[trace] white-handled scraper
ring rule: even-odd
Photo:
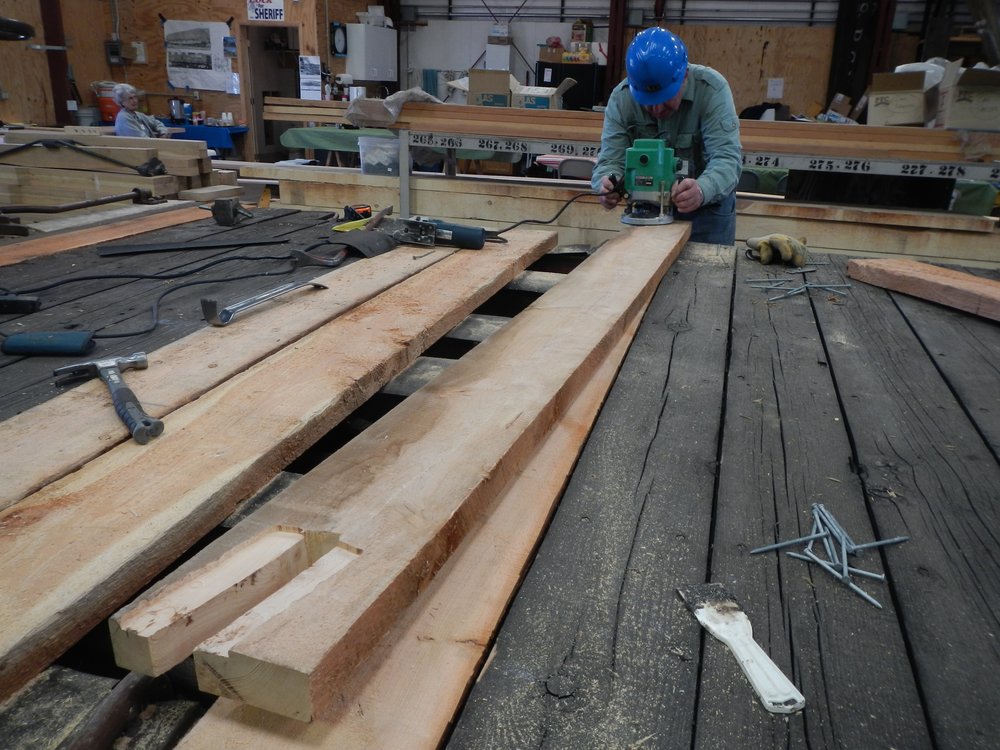
[[[804,697],[753,638],[752,625],[735,598],[719,583],[686,585],[677,589],[679,594],[696,618],[708,632],[727,646],[736,658],[741,668],[767,710],[774,713],[793,713],[802,709],[805,703]]]

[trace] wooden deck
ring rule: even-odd
[[[802,278],[748,261],[738,249],[689,243],[668,271],[644,315],[546,532],[494,641],[471,637],[456,613],[429,636],[416,614],[406,616],[403,632],[421,644],[458,644],[470,666],[457,673],[453,659],[415,674],[378,648],[351,685],[361,696],[339,721],[296,722],[220,699],[180,743],[183,748],[331,747],[388,747],[373,737],[403,736],[412,747],[492,748],[795,747],[990,748],[1000,732],[1000,645],[997,641],[1000,600],[1000,324],[849,279],[846,256],[821,256],[808,281],[851,285],[844,295],[821,289],[775,301],[745,280],[765,277]],[[748,613],[756,639],[805,695],[806,708],[790,717],[765,712],[729,651],[703,631],[675,593],[679,585],[705,581],[724,583]],[[175,409],[156,380],[170,373],[169,352],[199,352],[213,362],[197,374],[227,382],[228,327],[209,345],[196,343],[206,326],[195,310],[205,290],[195,286],[166,298],[156,332],[100,346],[159,353],[149,370],[124,376],[150,411]],[[808,534],[814,504],[824,503],[858,543],[906,535],[910,541],[857,556],[856,567],[886,575],[886,581],[854,579],[883,606],[878,610],[816,567],[778,552],[750,555],[751,548]],[[149,323],[149,301],[168,281],[84,282],[55,289],[35,325],[137,329]],[[328,216],[271,209],[229,231],[202,221],[159,230],[141,241],[286,235],[282,250],[243,248],[225,272],[233,277],[287,264],[260,258],[308,246],[328,234]],[[50,370],[75,358],[0,358],[0,426],[28,437],[66,429],[55,411],[49,424],[24,419],[57,396]],[[85,615],[48,627],[44,653],[56,660],[69,633],[86,621],[106,633],[105,617],[184,551],[176,539],[125,584],[118,570]],[[39,522],[16,514],[17,503],[45,481],[40,472],[72,472],[77,464],[47,453],[39,437],[34,455],[11,441],[0,508],[12,505],[18,525]],[[0,286],[21,290],[86,269],[94,249],[81,248],[0,267]],[[441,571],[457,580],[504,544],[532,547],[532,538],[517,540],[517,524],[527,521],[528,508],[508,513],[506,537],[467,538],[453,553],[462,566]],[[254,321],[262,351],[239,351],[251,363],[289,342],[281,310],[302,312],[291,297]],[[105,407],[73,442],[78,463],[103,452],[119,424]],[[118,259],[119,270],[178,270],[234,251],[192,257],[189,251]],[[289,275],[234,281],[216,294],[229,303],[294,278],[318,278],[330,270],[309,266]],[[392,682],[392,674],[415,698],[388,705],[365,704],[387,691],[365,686]],[[437,260],[412,254],[395,272],[400,280]],[[433,585],[412,604],[445,613]],[[228,511],[198,507],[198,523],[208,529]],[[97,382],[80,391],[83,405],[103,402],[103,388]],[[379,292],[358,279],[349,309]],[[307,453],[292,468],[316,461],[304,445],[287,443],[280,453]],[[254,488],[247,480],[219,500],[232,505]],[[259,470],[259,481],[286,466],[274,455]],[[469,601],[487,597],[474,580],[461,584]],[[185,378],[179,387],[206,392],[218,385]],[[510,277],[499,272],[483,289],[495,293]],[[176,472],[168,482],[149,480],[162,491],[186,479]],[[415,700],[438,689],[448,700]],[[15,319],[2,317],[0,331],[13,332]],[[439,338],[455,325],[451,321],[434,328]]]
[[[994,322],[855,282],[845,298],[822,290],[770,303],[744,279],[769,275],[731,250],[688,246],[653,300],[544,541],[497,639],[493,655],[458,719],[449,747],[806,747],[993,748],[1000,728],[1000,647],[997,642],[1000,577],[996,552],[1000,521],[1000,327]],[[770,715],[758,703],[728,650],[702,632],[675,592],[679,584],[720,581],[741,601],[760,643],[806,695],[806,709],[793,717]],[[911,541],[859,557],[858,566],[887,575],[887,582],[856,580],[884,606],[878,610],[817,568],[777,552],[750,556],[749,549],[810,533],[812,503],[823,503],[858,542],[907,535]],[[809,279],[847,284],[845,258],[831,257]]]

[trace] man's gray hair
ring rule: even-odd
[[[123,101],[125,97],[133,94],[137,94],[136,88],[130,84],[126,83],[119,83],[114,86],[112,93],[112,98],[119,106],[123,106]]]

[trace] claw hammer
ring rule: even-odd
[[[109,388],[116,413],[128,428],[135,442],[143,444],[162,433],[164,427],[162,421],[149,416],[144,410],[133,392],[123,381],[121,371],[131,369],[145,369],[149,366],[145,352],[137,352],[128,356],[94,360],[73,364],[58,368],[53,373],[57,379],[57,384],[61,385],[70,380],[81,378],[99,377]]]

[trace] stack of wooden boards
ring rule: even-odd
[[[413,620],[433,621],[441,604],[422,615],[406,607],[445,580],[435,574],[464,554],[451,585],[472,595],[450,594],[451,606],[473,618],[460,626],[480,629],[432,643],[410,642],[463,665],[441,687],[457,701],[522,568],[649,298],[687,237],[687,226],[633,228],[595,254],[443,374],[116,616],[115,644],[126,664],[160,672],[196,650],[202,687],[284,716],[336,718],[363,690],[405,687],[402,671],[362,678],[357,668],[381,670],[364,656],[391,651]],[[90,383],[2,423],[4,475],[37,477],[6,488],[0,520],[0,686],[12,691],[119,606],[258,488],[555,243],[552,232],[510,232],[508,243],[482,252],[401,248],[318,278],[330,288],[259,310],[253,325],[203,329],[155,352],[156,366],[129,377],[148,409],[168,425],[164,434],[145,447],[125,440],[115,417],[100,383]],[[444,701],[436,706],[442,722],[422,730],[443,732],[449,709]],[[485,603],[482,567],[498,576]],[[285,721],[248,707],[246,711],[274,727]],[[473,551],[464,545],[477,527],[487,534]],[[394,705],[379,700],[375,721]],[[423,672],[424,685],[443,681]]]
[[[912,257],[926,261],[955,260],[971,265],[995,265],[1000,261],[997,219],[917,210],[797,203],[754,195],[737,201],[737,241],[778,231],[807,239],[810,248],[818,252],[852,253],[859,252]],[[1000,156],[1000,134],[934,129],[741,120],[741,141],[750,165],[753,153],[981,165]],[[555,215],[564,202],[590,188],[586,185],[567,186],[537,179],[461,176],[453,178],[422,174],[408,177],[411,212],[464,222],[479,221],[495,227],[524,219],[524,199],[536,208],[530,218],[545,220]],[[380,126],[439,134],[479,135],[488,138],[558,139],[599,143],[603,116],[594,112],[532,110],[407,102],[394,122]],[[257,166],[241,167],[241,177],[278,181],[282,203],[303,208],[338,207],[360,201],[399,206],[399,180],[334,168]],[[593,200],[578,201],[555,221],[564,243],[599,244],[617,232],[619,213],[596,208]],[[264,119],[332,126],[347,124],[348,103],[266,98]],[[442,205],[454,212],[441,217]]]
[[[73,132],[72,128],[62,129],[26,129],[5,131],[0,146],[0,198],[5,204],[58,205],[125,193],[138,188],[162,198],[197,199],[235,195],[236,172],[214,169],[204,141],[122,137]],[[144,176],[136,169],[154,158],[163,163],[167,173],[155,176]],[[76,148],[54,147],[38,144],[18,151],[21,146],[43,140],[75,143]]]
[[[749,154],[792,154],[810,156],[849,157],[874,160],[897,159],[923,162],[976,163],[993,160],[1000,156],[1000,133],[883,126],[854,127],[829,123],[740,120],[742,149]],[[603,122],[603,113],[582,111],[538,110],[411,102],[405,104],[394,121],[377,123],[379,127],[411,130],[416,132],[470,134],[499,137],[566,140],[599,143]],[[264,120],[335,125],[348,124],[349,103],[266,97],[264,109]],[[369,105],[380,104],[379,100],[364,100]],[[368,106],[376,116],[380,108]],[[391,117],[383,105],[384,117]]]

